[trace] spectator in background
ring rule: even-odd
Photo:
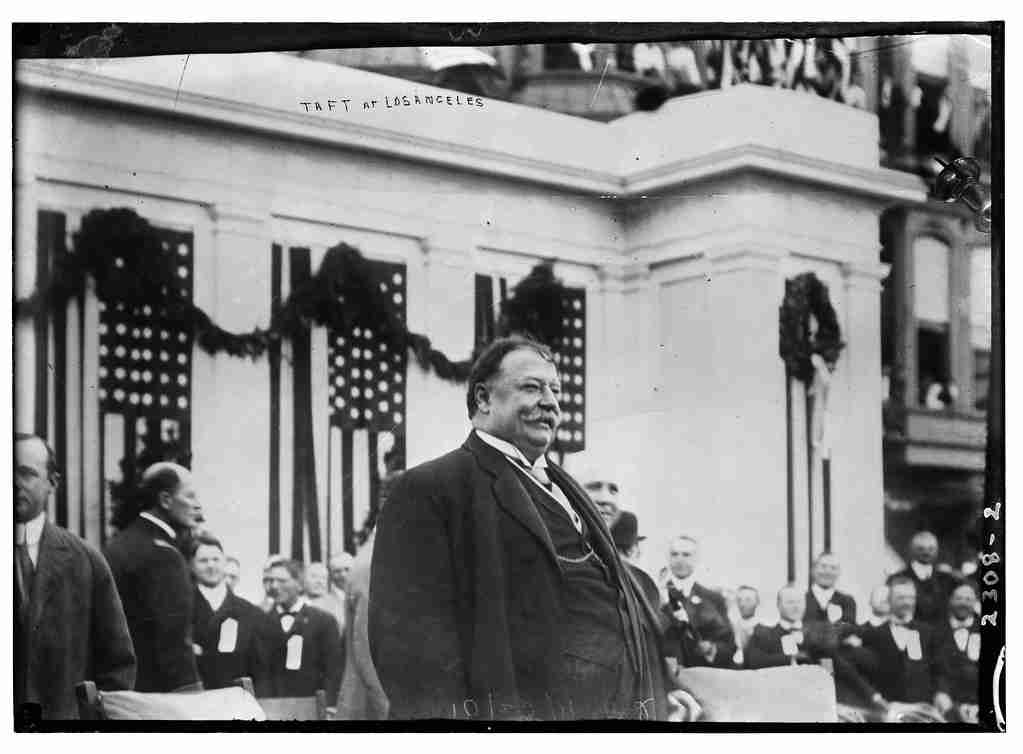
[[[258,607],[236,595],[227,585],[222,544],[208,533],[194,537],[190,561],[196,584],[193,639],[197,665],[204,688],[211,689],[231,687],[236,679],[244,676],[251,678],[257,696],[269,696],[272,690],[269,661],[273,624]]]
[[[333,616],[319,608],[310,605],[302,593],[304,578],[302,565],[293,559],[274,563],[269,570],[269,580],[275,600],[275,607],[270,616],[276,622],[274,647],[271,652],[271,669],[273,677],[273,695],[281,697],[311,697],[320,689],[326,692],[330,715],[334,713],[340,687],[343,668],[343,649],[337,622]]]
[[[638,520],[634,513],[622,510],[611,528],[612,539],[627,569],[635,578],[653,610],[657,610],[659,606],[659,591],[655,582],[644,570],[637,565],[636,561],[640,555],[639,543],[646,538],[638,535]]]
[[[142,476],[137,499],[139,512],[136,518],[114,536],[107,547],[106,553],[124,608],[135,649],[138,666],[135,690],[145,692],[165,692],[202,689],[193,651],[192,628],[194,589],[188,564],[179,549],[179,541],[198,526],[202,513],[190,472],[182,466],[168,462],[159,462],[147,468]]]
[[[262,576],[262,583],[264,594],[263,598],[259,606],[264,613],[269,613],[273,611],[276,605],[276,595],[274,586],[274,582],[270,574],[272,568],[276,565],[287,562],[288,558],[281,554],[275,554],[270,556],[264,566]]]
[[[806,595],[807,608],[805,618],[806,622],[824,622],[832,624],[845,624],[856,626],[856,604],[853,597],[836,589],[835,585],[840,574],[840,566],[837,558],[833,553],[825,552],[816,557],[812,570],[812,583]]]
[[[331,575],[338,588],[344,590],[346,610],[345,654],[346,660],[336,718],[342,720],[383,720],[388,718],[389,703],[372,660],[368,631],[370,572],[374,547],[377,517],[387,502],[389,492],[401,472],[392,469],[381,482],[376,510],[372,511],[364,527],[366,538],[354,559],[349,563],[337,556],[337,563],[332,559]],[[346,558],[352,557],[345,553]]]
[[[811,663],[814,661],[807,648],[803,622],[806,606],[806,595],[794,585],[790,584],[779,590],[777,597],[777,606],[780,619],[775,626],[756,625],[745,650],[746,666],[755,669],[768,667]]]
[[[322,596],[313,601],[314,605],[320,607],[334,615],[338,622],[342,637],[344,637],[347,620],[346,592],[348,576],[355,558],[345,551],[331,557],[329,567],[329,586]]]
[[[125,615],[109,566],[97,550],[79,537],[47,520],[47,503],[60,481],[55,455],[46,441],[34,435],[17,434],[15,440],[13,505],[14,513],[14,675],[13,697],[16,723],[27,713],[22,704],[39,705],[40,720],[78,719],[74,685],[92,679],[101,690],[131,689],[135,683],[136,661]]]
[[[863,646],[876,656],[876,670],[871,680],[883,697],[889,701],[912,703],[932,703],[934,699],[935,664],[936,660],[933,627],[914,616],[917,601],[916,588],[913,579],[906,575],[896,575],[889,579],[891,614],[888,624],[863,635]]]
[[[915,585],[916,597],[915,620],[936,626],[945,622],[948,599],[959,581],[953,573],[937,564],[939,545],[937,537],[929,531],[919,531],[913,537],[910,544],[910,561],[907,567],[889,578],[889,586],[896,577],[908,577]]]
[[[733,659],[735,664],[741,667],[745,661],[745,651],[756,627],[763,623],[757,615],[760,601],[758,590],[751,586],[743,585],[736,590],[735,600],[737,616],[733,622],[733,631],[737,648]]]
[[[619,495],[619,487],[617,483],[596,478],[591,478],[583,485],[610,530],[611,530],[621,514],[621,507]]]
[[[977,596],[972,585],[964,583],[955,588],[950,598],[947,623],[940,630],[937,641],[937,673],[935,705],[948,720],[976,723],[978,710],[978,667],[981,637],[975,611]]]
[[[680,536],[672,540],[669,546],[669,576],[662,599],[663,611],[668,623],[665,639],[670,653],[674,655],[682,666],[701,666],[730,667],[736,650],[733,631],[727,617],[727,606],[721,594],[698,583],[695,575],[699,553],[698,543],[690,536]]]
[[[890,591],[888,585],[880,585],[872,589],[869,600],[870,602],[871,613],[865,622],[860,624],[861,633],[867,629],[876,628],[886,625],[890,617],[891,610],[889,598]]]
[[[240,578],[240,562],[236,556],[226,556],[224,560],[224,579],[227,586],[231,591],[236,593],[238,589],[238,585]]]
[[[323,610],[333,616],[338,624],[340,634],[343,638],[345,622],[345,612],[343,593],[339,595],[331,586],[326,566],[322,563],[312,563],[306,568],[305,593],[310,604]]]

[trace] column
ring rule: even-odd
[[[226,551],[238,557],[242,564],[243,592],[259,594],[258,572],[267,554],[269,484],[269,386],[267,356],[253,360],[220,354],[212,357],[197,347],[194,354],[192,433],[193,469],[210,530],[221,537]],[[218,203],[210,208],[212,247],[203,247],[198,233],[195,254],[195,300],[217,324],[231,332],[247,332],[256,327],[267,327],[270,317],[270,214],[265,208]]]
[[[882,393],[880,351],[880,307],[881,283],[886,269],[880,264],[853,263],[842,266],[845,299],[843,333],[847,344],[838,363],[842,389],[833,393],[835,419],[842,431],[834,433],[831,509],[833,549],[842,560],[842,588],[855,595],[861,615],[865,615],[870,588],[883,581],[884,521],[884,500],[882,466]]]
[[[37,212],[36,179],[28,164],[28,158],[23,155],[19,161],[15,173],[14,199],[15,205],[14,293],[15,301],[27,298],[34,292],[36,284],[37,234]],[[18,317],[14,323],[14,431],[31,433],[35,431],[35,381],[36,341],[33,318],[29,317]]]

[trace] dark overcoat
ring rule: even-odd
[[[23,621],[19,626],[19,610],[15,610],[15,633],[17,645],[15,702],[40,703],[43,719],[78,719],[74,685],[86,680],[94,681],[101,690],[132,689],[135,683],[136,660],[123,609],[108,564],[94,547],[70,532],[46,522],[42,531],[31,599]]]
[[[289,631],[283,631],[277,611],[271,611],[267,617],[272,622],[273,640],[270,656],[272,679],[272,696],[283,697],[302,697],[311,696],[321,689],[326,692],[328,707],[336,707],[344,669],[344,648],[337,620],[330,612],[306,603],[297,613]],[[301,636],[300,666],[296,668],[287,668],[288,642],[293,636]]]
[[[369,633],[372,659],[390,703],[391,718],[552,719],[560,714],[547,699],[553,671],[563,649],[562,572],[549,534],[518,473],[501,453],[472,433],[459,449],[405,472],[396,482],[379,522],[372,564],[369,606]],[[620,559],[605,524],[581,486],[553,463],[548,472],[570,498],[574,498],[593,536],[594,549],[628,591],[633,616],[643,613],[625,629],[641,634],[648,682],[640,715],[664,719],[666,703],[655,615]]]
[[[220,607],[215,612],[198,590],[193,594],[194,605],[193,641],[197,651],[197,666],[205,689],[229,688],[240,677],[250,677],[257,696],[269,696],[272,692],[272,677],[270,667],[270,654],[275,646],[275,627],[271,619],[255,605],[229,591]],[[227,620],[234,620],[234,641],[229,643],[230,633],[223,628]]]
[[[135,690],[143,692],[169,692],[199,683],[192,638],[193,602],[193,585],[186,561],[174,542],[163,529],[144,518],[139,517],[115,535],[107,546],[106,553],[124,608],[139,664]]]

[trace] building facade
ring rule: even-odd
[[[479,335],[481,300],[494,301],[544,259],[576,294],[571,378],[570,438],[585,448],[564,458],[570,471],[615,474],[649,537],[646,566],[659,568],[669,533],[690,531],[709,551],[707,581],[724,587],[749,582],[769,593],[788,578],[806,579],[812,553],[826,545],[844,554],[848,587],[862,598],[878,579],[885,554],[882,458],[882,265],[877,230],[886,209],[927,203],[921,178],[881,166],[876,115],[794,91],[746,85],[672,100],[658,110],[601,123],[454,92],[285,54],[190,57],[184,77],[182,57],[97,61],[22,61],[17,65],[16,296],[23,299],[48,282],[61,255],[73,254],[83,218],[95,210],[128,207],[159,230],[165,252],[176,255],[180,291],[229,332],[265,326],[282,300],[310,279],[339,242],[358,249],[373,265],[394,312],[451,358],[468,358]],[[109,534],[112,484],[122,478],[125,464],[160,442],[184,444],[212,529],[240,559],[248,591],[257,589],[259,564],[274,550],[313,560],[352,546],[388,457],[412,466],[457,446],[468,431],[463,387],[403,356],[380,357],[372,334],[315,329],[255,359],[215,354],[143,311],[132,321],[88,283],[62,310],[16,321],[16,427],[53,438],[67,482],[52,515],[98,544]],[[808,434],[803,385],[787,380],[778,345],[778,314],[787,280],[809,271],[826,284],[845,340],[829,392],[830,486]],[[359,396],[351,392],[351,358],[361,359]],[[347,421],[356,402],[363,417]]]

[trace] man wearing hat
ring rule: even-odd
[[[612,539],[627,569],[636,580],[651,606],[656,610],[659,605],[659,591],[655,582],[649,575],[635,563],[640,554],[639,543],[647,537],[638,535],[638,520],[634,513],[627,511],[619,511],[615,522],[611,527]]]

